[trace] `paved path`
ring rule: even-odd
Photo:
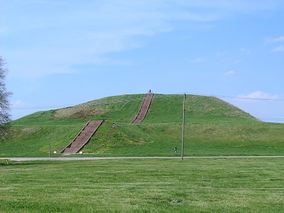
[[[50,157],[52,158],[46,157],[9,157],[3,158],[3,156],[0,160],[7,159],[13,161],[84,161],[105,160],[125,160],[144,159],[180,159],[180,157]],[[184,159],[266,159],[283,158],[284,160],[284,156],[193,156],[191,157],[184,157]]]

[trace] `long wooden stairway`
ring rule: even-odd
[[[76,153],[78,152],[89,142],[92,137],[103,123],[105,121],[101,120],[97,120],[99,121],[89,121],[70,143],[63,149],[61,153],[68,154]]]
[[[138,124],[142,122],[145,118],[148,112],[152,102],[154,95],[151,91],[151,89],[145,96],[143,100],[143,102],[138,113],[132,122],[134,124]]]

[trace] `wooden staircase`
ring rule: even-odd
[[[90,140],[92,137],[103,123],[105,121],[101,120],[97,120],[99,121],[89,121],[76,136],[61,152],[62,153],[67,154],[71,154],[79,152]]]
[[[150,90],[145,96],[143,100],[143,102],[138,113],[132,122],[134,124],[138,124],[142,122],[145,118],[148,112],[152,102],[154,94]]]

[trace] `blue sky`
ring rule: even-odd
[[[283,84],[284,72],[284,0],[205,0],[201,1],[185,0],[73,0],[0,0],[0,54],[4,59],[9,72],[7,78],[7,87],[12,92],[11,105],[13,118],[17,118],[35,111],[72,105],[107,96],[131,93],[145,93],[149,88],[158,93],[189,93],[221,96],[227,101],[266,121],[284,122],[284,89]]]

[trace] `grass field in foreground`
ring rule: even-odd
[[[68,162],[36,162],[14,163],[8,165],[4,162],[0,163],[0,212],[136,212],[278,212],[284,212],[284,159],[220,159],[216,160],[208,159],[188,159],[183,161],[179,160],[127,160]]]

